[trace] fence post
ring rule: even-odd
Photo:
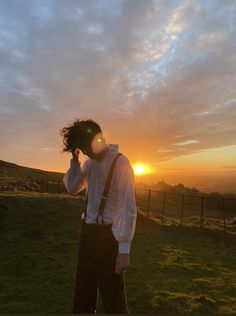
[[[149,188],[148,193],[147,208],[147,214],[150,218],[151,215],[150,210],[150,203],[151,191]]]
[[[204,202],[204,198],[205,197],[201,196],[201,206],[200,221],[200,227],[203,227],[203,216]]]
[[[163,197],[162,212],[162,217],[161,222],[163,223],[164,222],[164,218],[165,204],[166,196],[166,192],[163,192]]]
[[[224,233],[225,231],[226,226],[225,217],[225,207],[224,198],[222,198],[222,208],[223,214],[224,228]]]
[[[184,205],[184,193],[182,196],[181,210],[181,226],[182,224],[183,215]]]

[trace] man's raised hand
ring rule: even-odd
[[[72,158],[74,161],[78,161],[79,159],[79,155],[80,151],[79,148],[77,148],[73,151],[72,149]]]

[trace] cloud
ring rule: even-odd
[[[236,165],[225,165],[227,166],[222,166],[222,168],[229,169],[235,169],[236,171]]]
[[[192,153],[206,149],[235,144],[236,129],[235,124],[236,116],[235,95],[236,76],[235,1],[143,1],[139,0],[121,1],[92,1],[56,0],[44,1],[14,0],[0,2],[0,124],[0,132],[5,134],[1,141],[1,146],[14,140],[16,129],[23,139],[33,146],[36,140],[41,147],[49,148],[58,144],[58,130],[76,116],[95,119],[120,142],[129,137],[123,148],[129,151],[132,142],[132,154],[142,157],[148,150],[150,161],[154,162]]]
[[[199,141],[197,140],[186,140],[182,142],[175,143],[176,146],[185,146],[190,144],[199,143]]]
[[[58,151],[54,148],[50,147],[43,147],[38,149],[40,150],[38,151],[47,152],[54,152]]]

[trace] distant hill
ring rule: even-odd
[[[21,166],[14,163],[11,163],[6,161],[0,160],[0,182],[22,181],[22,180],[26,181],[33,180],[39,180],[58,181],[62,181],[63,179],[63,173],[46,171],[39,169]]]
[[[163,180],[149,185],[141,181],[136,183],[135,185],[137,189],[147,189],[161,191],[171,193],[183,194],[188,195],[205,196],[224,197],[236,199],[236,193],[233,192],[233,187],[231,192],[223,192],[211,191],[207,192],[194,187],[188,187],[183,184],[184,183],[179,183],[175,185],[170,185]]]

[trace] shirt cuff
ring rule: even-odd
[[[130,250],[131,242],[119,242],[119,254],[129,254],[130,252]]]

